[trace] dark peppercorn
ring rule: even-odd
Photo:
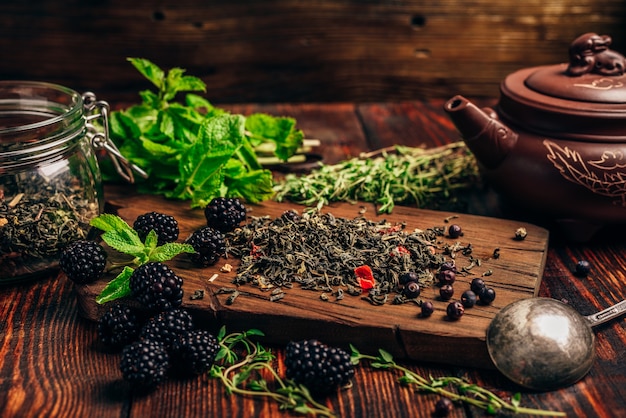
[[[585,277],[589,274],[591,267],[590,262],[585,260],[581,260],[576,263],[575,269],[575,273],[576,275],[581,277]]]
[[[447,306],[446,313],[449,318],[454,320],[458,320],[459,319],[463,316],[464,312],[464,308],[461,302],[457,301],[453,301]]]
[[[454,294],[454,290],[452,286],[447,284],[442,286],[441,287],[439,292],[440,294],[440,298],[444,301],[450,300]]]
[[[437,278],[439,282],[440,285],[444,285],[446,284],[450,285],[454,283],[456,279],[456,273],[452,270],[442,270],[437,273]]]
[[[496,294],[494,289],[485,287],[482,291],[478,294],[480,302],[484,304],[489,304],[491,303],[495,300]]]
[[[403,293],[405,297],[409,299],[413,299],[417,298],[420,294],[420,287],[418,283],[414,281],[411,281],[406,284],[403,290]]]
[[[448,234],[450,238],[457,238],[461,236],[463,234],[462,231],[461,227],[457,224],[453,224],[449,226],[448,230]]]
[[[466,290],[461,296],[461,302],[465,308],[470,308],[474,306],[475,305],[477,301],[477,297],[476,293],[471,290]]]
[[[424,317],[429,317],[433,314],[434,310],[434,306],[431,301],[426,301],[421,304],[421,316]]]
[[[411,281],[416,282],[418,281],[418,277],[416,273],[412,271],[408,272],[405,272],[400,275],[398,280],[401,285],[405,285]]]
[[[443,262],[440,267],[440,271],[450,270],[456,273],[457,271],[456,266],[454,261],[445,261],[447,262]]]
[[[454,407],[454,406],[451,400],[447,398],[441,398],[436,402],[435,407],[435,413],[434,411],[435,416],[440,417],[445,417],[449,415],[452,411]]]
[[[475,278],[471,281],[470,285],[470,289],[477,295],[479,295],[481,291],[485,288],[486,285],[483,279],[479,278]]]

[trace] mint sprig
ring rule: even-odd
[[[96,298],[96,302],[101,304],[131,295],[129,280],[134,270],[133,266],[138,267],[149,262],[165,262],[182,253],[194,253],[195,249],[191,245],[182,243],[166,243],[159,246],[156,232],[152,229],[142,243],[137,233],[129,224],[117,215],[109,214],[101,214],[91,220],[90,225],[103,231],[102,239],[109,247],[121,253],[133,256],[132,260],[122,264],[115,264],[114,268],[123,267],[122,271],[112,280],[110,281]]]
[[[191,200],[191,207],[204,207],[212,198],[220,196],[235,197],[254,203],[270,199],[274,195],[272,172],[262,167],[256,154],[256,148],[264,143],[274,143],[275,155],[285,162],[301,146],[304,135],[302,131],[297,129],[295,120],[288,117],[277,117],[260,113],[247,116],[231,114],[224,110],[213,106],[209,101],[192,92],[206,92],[206,85],[201,79],[185,74],[185,69],[173,68],[166,72],[150,61],[142,58],[128,58],[129,62],[156,87],[156,91],[148,90],[139,92],[142,102],[122,110],[110,112],[110,137],[125,158],[145,171],[149,176],[147,181],[138,180],[138,190],[143,193],[161,194],[174,199]],[[116,178],[114,168],[107,159],[101,165],[105,180]],[[182,102],[175,102],[177,95],[187,92]]]

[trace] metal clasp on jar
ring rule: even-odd
[[[104,149],[110,157],[115,168],[119,175],[129,182],[134,183],[135,179],[133,171],[144,178],[149,178],[147,173],[124,157],[109,136],[109,119],[110,105],[105,101],[98,101],[94,93],[90,92],[85,92],[82,96],[84,105],[87,135],[92,147],[96,150]],[[101,131],[91,122],[100,119],[102,126]]]

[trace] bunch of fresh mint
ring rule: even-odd
[[[158,194],[171,198],[191,201],[192,208],[204,206],[213,198],[219,196],[241,198],[250,203],[256,203],[273,197],[273,174],[259,163],[255,148],[264,143],[275,143],[275,156],[286,161],[302,145],[303,133],[297,129],[295,120],[288,117],[277,117],[260,113],[247,116],[231,114],[224,110],[213,106],[210,102],[198,95],[189,93],[184,96],[184,103],[174,101],[179,92],[206,91],[206,84],[198,78],[186,75],[184,69],[174,67],[166,73],[156,65],[148,60],[139,58],[129,58],[130,63],[157,88],[156,92],[148,90],[140,91],[141,103],[122,110],[110,112],[110,136],[124,157],[148,173],[148,180],[139,180],[138,189],[141,193]],[[106,181],[116,177],[111,165],[105,160],[103,164],[103,174]]]

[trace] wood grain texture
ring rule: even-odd
[[[0,416],[10,418],[91,416],[100,418],[119,417],[287,417],[292,415],[281,412],[272,401],[229,396],[217,381],[204,377],[188,381],[170,380],[149,396],[140,396],[123,382],[118,368],[119,354],[106,352],[96,343],[96,324],[81,317],[73,285],[63,277],[52,276],[48,279],[0,288]],[[524,390],[511,383],[497,372],[477,368],[470,364],[459,366],[443,366],[420,361],[407,361],[402,364],[424,376],[463,376],[506,397],[520,391],[523,406],[564,411],[571,417],[622,418],[626,409],[626,318],[621,317],[596,329],[596,360],[590,372],[583,380],[565,389],[543,393]],[[626,248],[623,231],[616,228],[586,244],[573,244],[562,239],[556,229],[550,229],[550,242],[539,294],[566,300],[581,313],[588,314],[626,298]],[[321,105],[280,105],[281,113],[317,115],[329,124],[348,130],[331,132],[336,137],[392,138],[395,128],[367,118],[369,114],[390,115],[404,131],[424,134],[402,137],[415,139],[414,145],[433,145],[438,139],[430,139],[428,133],[448,131],[447,121],[440,126],[431,126],[433,120],[442,120],[443,112],[436,102],[415,102],[401,106],[408,111],[404,118],[398,104],[375,103],[346,106],[343,111]],[[431,417],[437,395],[417,393],[397,383],[397,375],[360,365],[356,371],[353,386],[324,400],[341,417]],[[588,259],[592,264],[592,271],[587,278],[578,277],[571,272],[578,259]],[[480,410],[457,406],[451,416],[455,418],[485,416]],[[333,118],[358,113],[360,123],[343,125]],[[284,372],[284,353],[281,345],[271,347],[277,355],[276,368]],[[365,146],[355,143],[355,150],[348,150],[350,155],[357,155]],[[324,127],[321,122],[298,120],[308,126]],[[490,205],[484,205],[485,214],[494,215]]]
[[[207,97],[216,102],[305,102],[407,100],[437,97],[449,97],[457,93],[467,96],[497,96],[499,83],[506,75],[523,67],[566,62],[569,43],[585,31],[612,34],[617,51],[626,51],[626,6],[622,0],[570,0],[518,2],[506,0],[391,1],[324,0],[312,2],[293,0],[253,1],[249,0],[219,1],[166,0],[155,3],[147,0],[94,2],[68,1],[61,3],[48,0],[36,2],[4,2],[0,7],[0,49],[5,57],[0,73],[0,79],[31,79],[56,82],[81,91],[89,90],[110,101],[137,99],[137,90],[149,87],[126,61],[126,57],[145,57],[166,68],[181,67],[207,81]]]

